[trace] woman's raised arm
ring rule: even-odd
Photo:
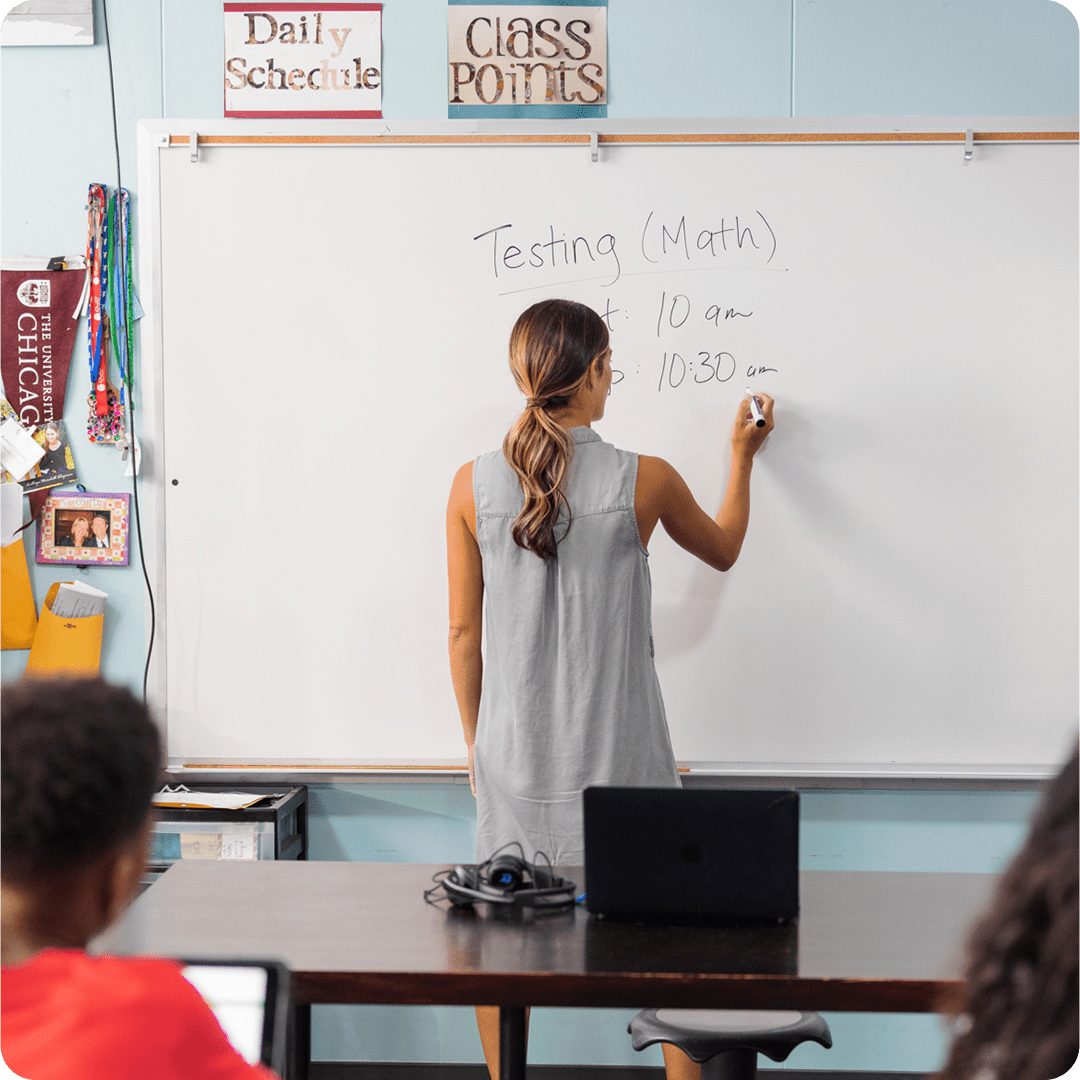
[[[635,509],[642,541],[646,546],[658,520],[675,542],[717,570],[727,571],[738,558],[749,521],[750,501],[750,479],[753,457],[773,427],[773,398],[759,393],[758,400],[766,423],[758,428],[749,410],[749,397],[741,402],[732,433],[732,460],[726,492],[720,510],[711,518],[698,504],[680,474],[666,460],[640,455],[635,500]]]

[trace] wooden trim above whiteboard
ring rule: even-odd
[[[590,145],[591,134],[556,133],[542,134],[462,134],[439,135],[376,135],[198,134],[199,145],[359,145],[368,144],[525,145],[532,144],[555,145]],[[932,143],[964,143],[967,136],[965,131],[937,132],[892,132],[770,133],[598,133],[598,143],[606,145],[631,144],[723,144]],[[1079,131],[1049,131],[977,132],[973,133],[973,143],[1002,142],[1079,142]],[[169,146],[190,147],[191,133],[168,135]]]

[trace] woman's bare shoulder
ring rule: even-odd
[[[458,469],[453,480],[447,506],[448,521],[455,517],[463,519],[468,525],[471,532],[475,535],[476,525],[476,517],[475,500],[473,486],[473,461],[469,461]]]
[[[466,500],[470,505],[473,501],[473,470],[474,462],[470,460],[461,466],[456,472],[451,486],[450,499],[451,506]]]
[[[672,467],[665,459],[658,457],[642,454],[638,454],[639,472],[639,476],[643,473],[648,477],[659,477],[671,471]]]
[[[678,474],[674,468],[664,458],[638,454],[638,475],[637,488],[638,494],[658,493],[664,490]]]

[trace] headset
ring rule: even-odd
[[[454,907],[471,907],[477,900],[498,905],[552,909],[568,908],[576,903],[574,882],[555,874],[546,855],[538,852],[536,858],[545,860],[546,865],[526,861],[520,844],[515,842],[504,847],[483,863],[475,865],[459,865],[437,873],[433,878],[436,884],[424,893],[425,900],[432,904],[445,896]],[[507,847],[516,847],[522,856],[505,853]]]

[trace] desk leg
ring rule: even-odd
[[[526,1007],[500,1006],[499,1014],[500,1018],[500,1080],[525,1080],[527,1046],[526,1041]]]
[[[310,1042],[311,1030],[311,1006],[307,1004],[294,1004],[292,1022],[286,1057],[285,1076],[286,1080],[308,1080],[310,1068],[311,1048]]]

